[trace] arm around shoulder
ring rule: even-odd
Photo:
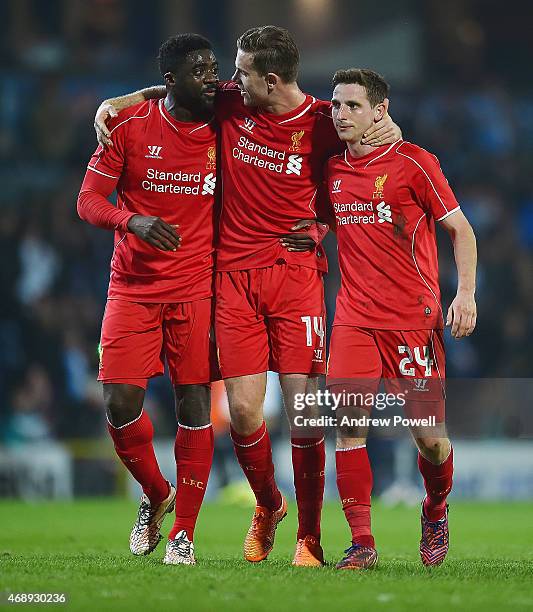
[[[165,97],[167,89],[163,86],[152,86],[128,94],[104,100],[100,105],[97,110],[94,121],[94,126],[99,144],[105,147],[112,147],[113,145],[110,135],[110,131],[107,124],[111,118],[116,117],[120,111],[150,99],[156,99]]]

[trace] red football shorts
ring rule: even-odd
[[[327,385],[332,391],[344,389],[365,391],[376,393],[382,378],[386,393],[402,394],[406,401],[405,412],[409,417],[435,415],[437,424],[444,422],[444,412],[445,354],[442,330],[423,330],[405,331],[375,330],[358,327],[334,325],[330,343],[327,378]],[[434,405],[420,408],[428,402]]]
[[[297,373],[316,375],[325,373],[325,310],[322,274],[315,269],[287,264],[277,264],[270,267],[240,271],[218,272],[216,276],[216,306],[215,323],[220,367],[223,378],[228,378],[254,374],[270,370],[280,373]]]
[[[98,380],[108,383],[131,384],[146,388],[148,379],[164,374],[164,361],[166,360],[173,385],[192,384],[207,384],[219,378],[216,355],[216,347],[212,333],[213,315],[213,300],[210,298],[196,301],[171,304],[129,302],[116,299],[108,300],[103,318],[100,347],[100,364]]]

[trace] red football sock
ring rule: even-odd
[[[313,438],[293,438],[291,440],[295,491],[298,510],[298,528],[297,539],[303,539],[306,535],[311,535],[320,540],[320,524],[325,482],[325,452],[324,437],[320,440]]]
[[[444,517],[446,505],[446,499],[450,492],[452,487],[453,471],[453,450],[451,447],[450,452],[447,458],[443,463],[436,465],[432,463],[424,457],[419,452],[418,457],[418,465],[420,472],[423,477],[426,494],[423,507],[426,518],[430,521],[437,521]]]
[[[257,505],[263,506],[271,510],[276,510],[280,508],[282,498],[274,478],[274,467],[272,459],[272,451],[269,437],[265,422],[263,422],[259,429],[249,436],[241,436],[231,427],[231,436],[238,461],[256,497]]]
[[[195,525],[204,496],[212,464],[214,445],[214,438],[212,426],[197,428],[191,428],[178,425],[175,446],[175,454],[177,473],[177,487],[174,524],[169,534],[169,539],[173,539],[179,531],[185,530],[189,539],[193,540]]]
[[[345,450],[337,448],[336,455],[337,485],[344,512],[352,533],[352,542],[369,547],[376,547],[371,531],[371,494],[373,483],[372,471],[365,446]]]
[[[146,411],[142,410],[140,416],[135,420],[120,427],[113,427],[108,421],[108,429],[113,440],[117,454],[131,474],[140,485],[153,506],[157,505],[169,495],[169,486],[167,481],[161,473],[153,448],[153,426],[149,416]]]

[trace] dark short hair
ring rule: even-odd
[[[158,55],[158,60],[160,72],[163,76],[168,72],[175,72],[184,61],[188,53],[203,49],[213,49],[212,43],[206,38],[200,35],[192,33],[185,33],[172,36],[161,45]]]
[[[269,25],[249,29],[240,36],[237,41],[238,48],[244,52],[254,54],[253,66],[258,73],[264,76],[269,73],[275,73],[286,83],[294,82],[297,78],[299,63],[299,52],[295,42],[291,35],[285,28]]]
[[[390,86],[381,75],[374,71],[367,69],[361,69],[352,68],[344,70],[339,70],[334,74],[332,82],[334,87],[340,84],[358,84],[365,88],[369,102],[373,108],[378,104],[383,102],[389,96]]]

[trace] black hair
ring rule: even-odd
[[[159,67],[162,77],[168,72],[175,72],[184,61],[188,53],[203,49],[213,49],[212,43],[206,38],[200,35],[192,33],[185,33],[176,35],[171,37],[162,44],[159,50],[158,58]]]

